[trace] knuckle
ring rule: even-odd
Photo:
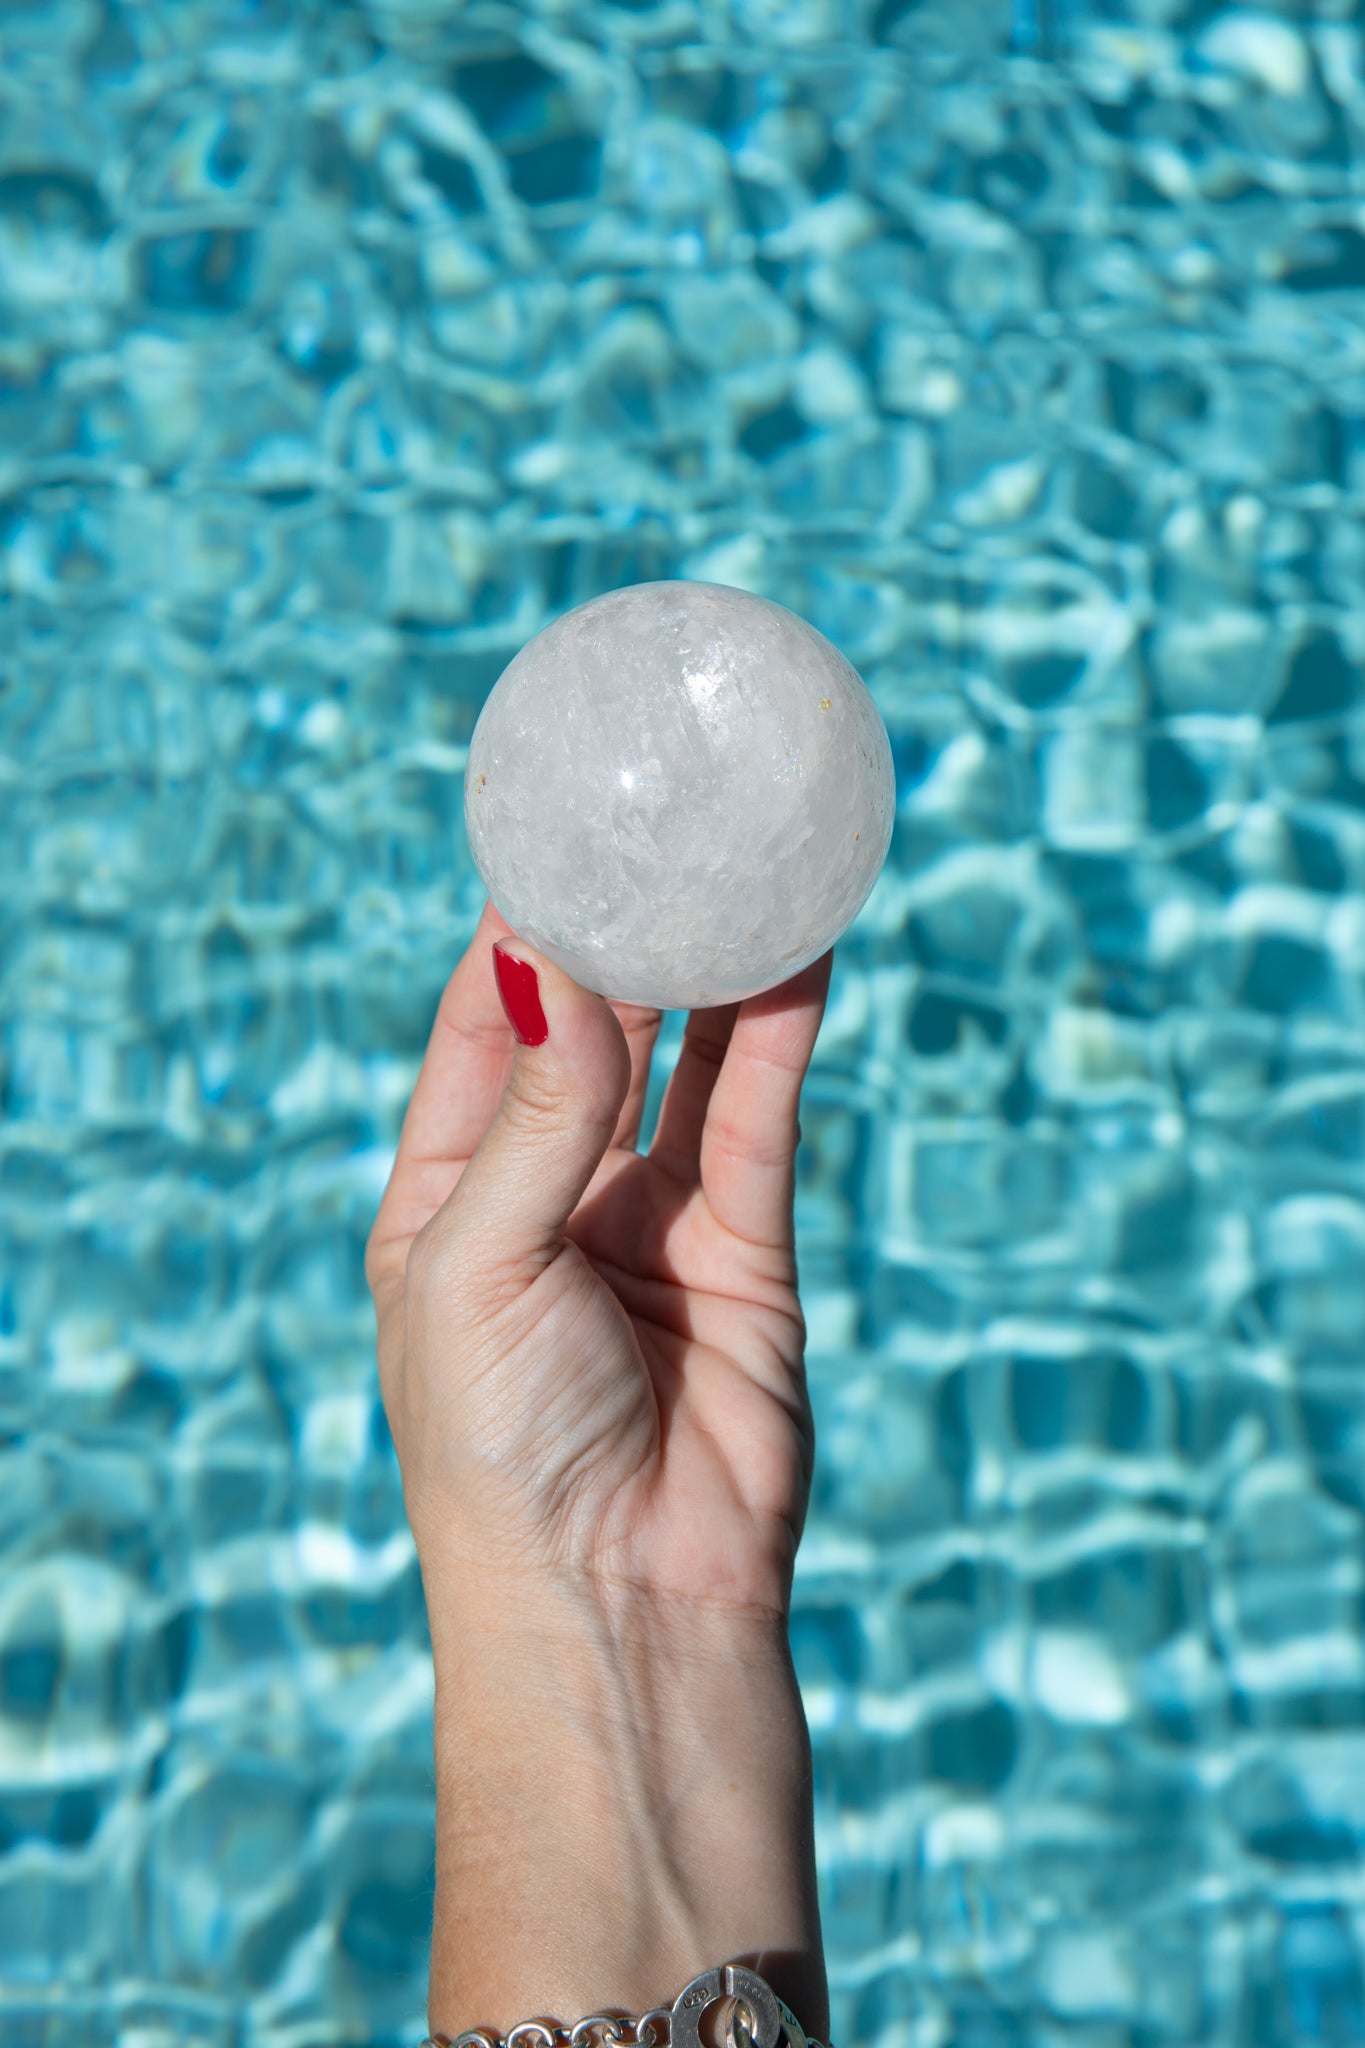
[[[563,1093],[543,1071],[528,1072],[524,1070],[510,1079],[503,1098],[503,1115],[514,1128],[522,1127],[532,1120],[539,1121],[560,1111]]]
[[[471,1248],[467,1236],[456,1232],[449,1217],[434,1217],[416,1233],[409,1245],[405,1278],[405,1292],[409,1302],[421,1308],[439,1305],[443,1314],[467,1308],[469,1303],[470,1257]]]
[[[416,1232],[409,1244],[406,1263],[406,1280],[409,1290],[423,1288],[430,1284],[439,1271],[441,1247],[439,1235],[433,1228],[433,1217]]]

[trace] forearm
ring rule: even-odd
[[[567,2023],[608,2006],[635,2013],[673,2000],[690,1977],[725,1960],[742,1960],[765,1977],[811,2034],[828,2039],[828,2003],[816,1888],[810,1743],[784,1625],[662,1617],[538,1595],[533,1601],[458,1599],[432,1610],[436,1663],[437,1875],[429,2011],[431,2030],[450,2036],[476,2024],[505,2031],[519,2019],[548,2014]]]

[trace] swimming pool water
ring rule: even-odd
[[[676,574],[758,589],[804,614],[861,668],[893,735],[900,807],[888,869],[844,941],[803,1110],[797,1225],[820,1460],[792,1627],[815,1747],[822,1896],[838,2048],[1235,2048],[1365,2040],[1365,707],[1365,42],[1358,5],[1048,0],[367,0],[8,0],[0,10],[0,1901],[0,2039],[7,2048],[306,2048],[422,2038],[432,1850],[431,1694],[420,1586],[377,1392],[362,1251],[436,1001],[483,904],[460,826],[464,749],[486,693],[514,650],[558,611],[621,583]],[[645,1138],[682,1031],[668,1018]]]

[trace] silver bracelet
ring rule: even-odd
[[[702,2048],[700,2033],[701,2016],[711,2004],[729,1998],[738,2000],[748,2016],[741,2035],[736,2026],[738,2011],[733,2012],[726,2029],[728,2048],[826,2048],[803,2030],[793,2014],[762,1977],[736,1964],[723,1964],[692,1979],[671,2007],[659,2006],[631,2020],[600,2012],[583,2017],[569,2029],[557,2022],[528,2019],[511,2028],[505,2040],[492,2031],[466,2029],[452,2041],[442,2036],[428,2036],[420,2048],[601,2048],[601,2043],[627,2041],[627,2027],[635,2030],[630,2038],[642,2048],[663,2048],[658,2025],[667,2021],[669,2048]],[[603,2029],[598,2044],[589,2039],[593,2028]]]

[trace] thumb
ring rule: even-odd
[[[631,1082],[631,1056],[621,1024],[605,998],[580,986],[572,977],[520,939],[499,941],[492,949],[493,970],[503,1008],[517,1038],[510,1078],[493,1119],[442,1210],[432,1219],[431,1234],[443,1248],[458,1245],[458,1280],[478,1289],[480,1311],[489,1311],[522,1292],[562,1251],[566,1224],[593,1178],[608,1147]]]

